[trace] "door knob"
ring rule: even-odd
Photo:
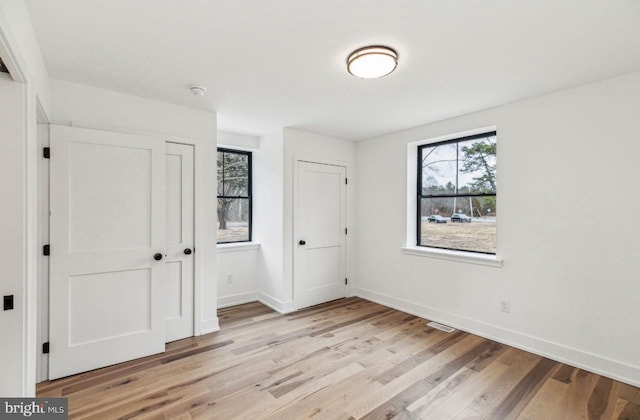
[[[299,243],[299,245],[305,245],[306,243],[306,241],[302,240],[300,240]]]
[[[154,255],[154,259],[157,261],[158,261],[162,260],[163,256],[163,254],[161,253],[157,253]]]
[[[184,254],[187,255],[188,255],[192,254],[192,250],[189,248],[185,248],[184,250]]]

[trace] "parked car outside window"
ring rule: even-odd
[[[451,217],[451,221],[452,223],[457,222],[465,222],[470,223],[471,221],[471,217],[470,217],[465,214],[461,213],[454,213]]]
[[[447,223],[447,220],[443,217],[439,215],[432,215],[427,218],[427,219],[429,223],[434,223],[432,222],[439,223]]]

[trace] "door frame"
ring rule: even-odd
[[[351,167],[351,163],[347,161],[309,157],[302,155],[293,155],[293,179],[292,202],[292,222],[291,237],[289,241],[291,252],[291,273],[292,285],[291,294],[294,310],[300,310],[299,302],[296,298],[295,287],[296,289],[296,278],[295,259],[296,240],[298,233],[298,223],[297,214],[299,175],[298,170],[298,163],[303,162],[323,165],[345,167],[345,179],[348,179]],[[347,229],[352,230],[351,224],[353,220],[349,203],[351,184],[348,180],[345,188],[345,212]],[[347,278],[350,277],[350,267],[349,260],[351,239],[351,233],[346,235],[345,242],[344,257],[345,271]],[[345,296],[350,296],[352,288],[352,284],[348,283],[345,287]]]
[[[20,37],[10,30],[13,25],[6,14],[0,9],[0,55],[9,72],[9,76],[14,82],[23,84],[23,92],[25,103],[22,123],[24,130],[22,138],[24,145],[21,163],[24,167],[24,220],[22,230],[23,245],[21,250],[24,260],[21,280],[23,295],[23,302],[17,302],[20,318],[23,322],[21,344],[24,356],[21,365],[23,374],[16,381],[23,396],[35,395],[39,364],[39,350],[41,344],[39,338],[38,271],[40,267],[38,234],[39,230],[39,181],[38,172],[40,164],[41,150],[39,146],[38,125],[50,123],[49,95],[39,76],[44,67],[40,67],[24,56],[20,43]],[[33,63],[35,68],[30,68]]]
[[[194,245],[193,262],[194,266],[193,285],[193,325],[194,337],[218,331],[219,326],[217,317],[204,319],[203,303],[205,283],[203,277],[203,263],[202,252],[195,251],[205,249],[204,224],[204,213],[203,208],[206,197],[206,180],[204,168],[204,162],[207,145],[205,141],[178,136],[161,134],[144,130],[129,129],[98,124],[71,122],[69,126],[74,127],[125,134],[133,134],[157,137],[163,139],[167,143],[173,143],[193,146],[194,154]],[[37,349],[41,349],[44,343],[49,342],[49,288],[50,278],[48,270],[48,261],[41,257],[37,260],[37,269],[42,271],[36,280],[38,292],[37,301],[47,303],[35,305],[37,311],[38,327],[34,332]],[[37,204],[38,222],[38,233],[42,242],[39,247],[49,243],[49,198],[50,179],[48,162],[40,159],[37,165],[42,171],[37,181],[40,199]],[[33,369],[37,371],[35,384],[49,379],[48,362],[48,354],[38,353],[38,357],[33,360]],[[44,130],[42,146],[49,146],[49,127],[51,123],[43,120]],[[217,304],[213,298],[213,303],[217,308]],[[43,196],[48,199],[43,200]]]
[[[39,251],[37,265],[37,288],[38,292],[37,301],[37,335],[36,340],[37,348],[41,349],[44,343],[49,341],[49,282],[50,278],[48,257]],[[50,175],[49,159],[40,158],[38,162],[38,177],[37,228],[38,250],[42,250],[43,246],[50,243],[49,236],[49,213]],[[36,383],[49,379],[48,368],[49,355],[39,351],[36,360]],[[44,122],[38,124],[38,150],[50,146],[49,130],[50,124]]]

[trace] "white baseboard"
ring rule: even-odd
[[[295,311],[294,304],[292,300],[286,301],[282,301],[272,297],[262,292],[258,292],[258,300],[262,303],[276,311],[282,314],[290,313]]]
[[[217,301],[218,305],[218,309],[258,301],[258,292],[249,292],[245,293],[237,294],[219,297]]]
[[[434,321],[489,339],[573,366],[635,386],[640,388],[640,366],[635,366],[607,358],[578,349],[552,342],[515,331],[436,309],[431,307],[408,301],[362,288],[355,288],[354,292],[356,296],[411,314]]]
[[[200,327],[200,331],[196,334],[199,335],[203,335],[219,331],[220,329],[218,318],[219,317],[214,317],[216,318],[212,318],[205,320],[202,321]]]
[[[282,314],[290,313],[295,311],[293,301],[282,301],[264,293],[260,292],[249,292],[221,297],[218,298],[218,308],[224,308],[258,301],[276,311]]]

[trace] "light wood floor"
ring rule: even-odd
[[[69,397],[70,418],[229,419],[414,419],[640,419],[640,389],[463,332],[444,333],[426,326],[423,319],[357,298],[348,298],[282,316],[256,302],[220,310],[221,332],[169,344],[165,353],[38,385],[38,396],[58,396]]]

